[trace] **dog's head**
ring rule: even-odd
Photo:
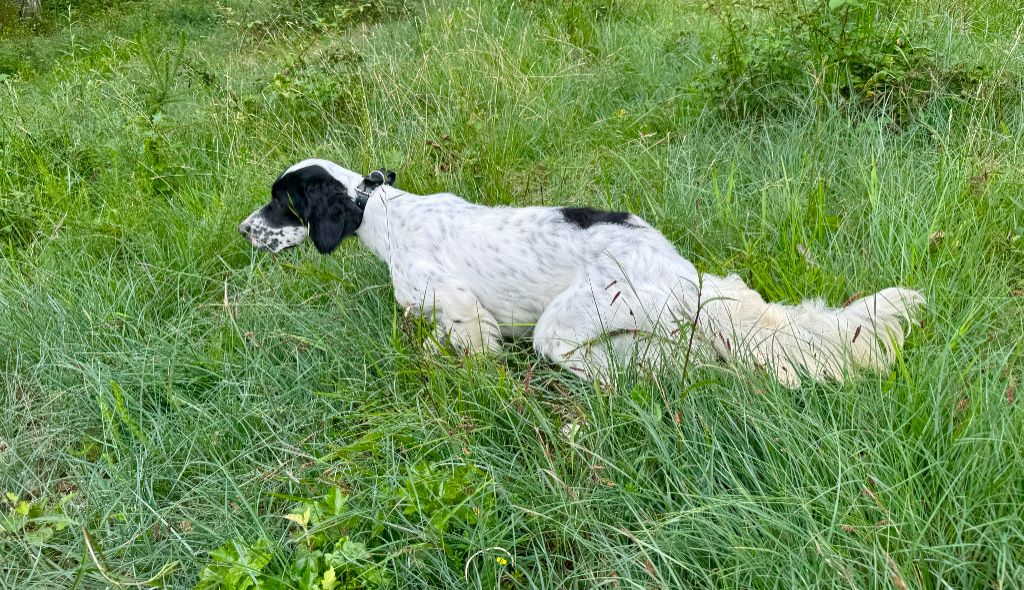
[[[237,228],[254,246],[276,252],[299,244],[309,237],[321,253],[331,253],[343,239],[354,234],[362,221],[363,210],[357,203],[356,189],[363,183],[364,176],[324,160],[306,160],[289,168],[277,178],[271,189],[272,197],[269,203],[253,212]]]

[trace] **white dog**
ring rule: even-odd
[[[617,363],[638,362],[654,367],[668,361],[681,362],[679,342],[716,354],[724,360],[769,370],[784,386],[797,387],[802,375],[817,380],[840,380],[857,369],[885,370],[893,361],[915,309],[925,301],[917,291],[892,287],[842,308],[828,308],[820,301],[808,301],[796,306],[770,304],[735,275],[720,277],[698,272],[663,235],[635,215],[582,208],[530,207],[489,207],[472,204],[452,194],[416,195],[392,187],[394,175],[383,169],[365,177],[325,160],[305,160],[286,170],[272,185],[272,200],[243,221],[238,229],[256,246],[276,252],[310,238],[321,253],[329,253],[347,236],[355,235],[389,267],[398,303],[435,323],[438,336],[465,352],[497,351],[503,338],[531,333],[536,352],[583,377],[607,379]]]

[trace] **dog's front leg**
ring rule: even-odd
[[[462,353],[479,353],[499,350],[501,341],[500,331],[496,320],[471,291],[454,278],[422,271],[394,275],[396,300],[426,320],[434,322],[438,342],[450,344]]]

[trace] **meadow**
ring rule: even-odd
[[[650,0],[283,0],[47,1],[40,19],[21,19],[12,3],[0,4],[0,588],[374,589],[379,588],[1024,588],[1024,150],[1024,9],[998,0],[816,0],[673,2]],[[398,172],[398,186],[419,193],[450,191],[489,205],[581,205],[633,211],[660,229],[703,271],[739,274],[767,298],[788,302],[819,296],[834,305],[895,284],[922,290],[929,304],[892,372],[787,391],[762,374],[695,362],[661,374],[624,371],[608,389],[557,371],[516,341],[501,355],[465,357],[423,349],[424,328],[396,308],[385,267],[353,239],[327,258],[304,246],[275,255],[253,250],[234,227],[269,196],[269,185],[284,167],[317,156],[366,172],[384,165]]]

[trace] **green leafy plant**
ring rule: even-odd
[[[235,590],[245,590],[261,588],[270,588],[271,581],[266,579],[263,572],[272,559],[268,542],[262,539],[250,544],[234,539],[226,542],[218,548],[210,552],[211,563],[204,568],[200,574],[196,589],[201,590],[212,589]]]
[[[13,546],[19,542],[30,546],[41,547],[48,545],[58,535],[76,523],[65,514],[66,505],[74,498],[74,494],[68,494],[55,501],[45,499],[25,500],[12,492],[5,492],[0,503],[5,508],[0,515],[0,549],[13,551]]]
[[[421,542],[420,536],[387,532],[382,525],[385,517],[368,518],[348,509],[350,498],[341,488],[329,488],[321,497],[300,502],[295,511],[283,517],[294,525],[287,545],[277,546],[265,538],[250,542],[232,538],[210,554],[210,562],[200,574],[196,590],[275,590],[279,588],[298,588],[312,590],[357,590],[389,587],[390,579],[382,559],[373,549],[388,544],[411,546]],[[485,473],[468,464],[438,466],[425,461],[418,461],[409,466],[399,486],[376,490],[390,499],[386,503],[396,506],[413,527],[427,532],[444,550],[456,568],[465,561],[470,546],[461,540],[461,535],[489,514],[492,501],[483,491],[491,484]]]
[[[410,466],[405,484],[396,492],[404,514],[408,516],[418,515],[435,532],[442,535],[453,529],[464,529],[477,523],[482,511],[479,505],[474,504],[473,500],[484,486],[488,485],[488,481],[476,467],[466,464],[440,468],[434,467],[423,461]]]
[[[385,587],[387,580],[386,573],[363,543],[352,539],[344,532],[358,520],[346,512],[348,497],[339,488],[331,488],[323,497],[300,504],[299,510],[284,517],[296,525],[287,546],[275,548],[270,541],[263,539],[250,543],[236,539],[230,540],[210,553],[211,563],[201,571],[196,590],[273,590],[289,588],[308,590],[359,590]],[[275,552],[279,554],[277,559],[272,558]]]

